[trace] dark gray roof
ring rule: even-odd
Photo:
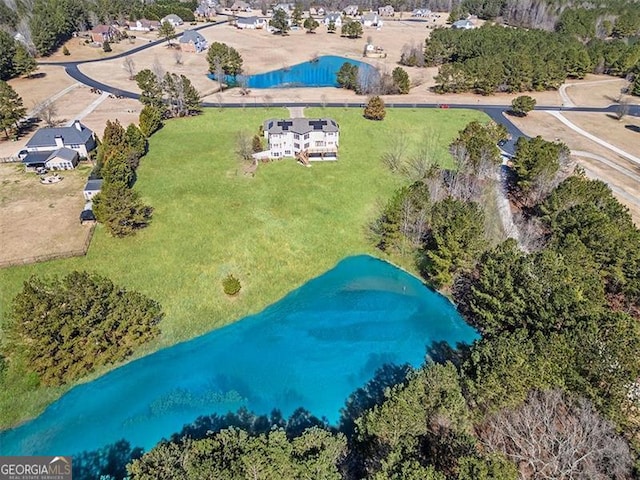
[[[339,132],[339,127],[335,120],[328,118],[293,118],[289,119],[269,119],[264,122],[263,129],[270,134],[281,134],[284,132],[291,132],[299,134],[305,134],[312,131],[335,132]]]
[[[53,158],[60,158],[69,161],[73,161],[77,158],[78,154],[76,151],[65,147],[63,147],[51,153],[47,159],[47,161]]]
[[[95,179],[93,180],[88,180],[84,188],[84,191],[96,191],[100,190],[102,185],[103,181],[102,179]]]
[[[341,18],[341,13],[339,12],[331,12],[327,14],[326,14],[324,18],[324,20],[333,21],[335,22],[337,19]]]
[[[95,221],[96,219],[94,212],[90,209],[86,210],[83,210],[80,215],[80,220],[83,221]]]
[[[189,43],[192,41],[195,43],[201,43],[206,41],[204,37],[198,32],[191,30],[186,30],[180,38],[179,41],[181,43]]]
[[[65,145],[73,145],[77,144],[82,145],[86,144],[88,140],[92,137],[93,132],[81,123],[77,122],[81,128],[80,130],[74,125],[67,127],[42,128],[37,131],[31,139],[27,142],[26,147],[56,147],[55,137],[60,136],[63,140]]]
[[[25,166],[40,165],[44,166],[45,163],[50,156],[51,152],[29,152],[22,160],[22,162]]]
[[[252,16],[248,17],[238,17],[237,19],[237,23],[240,24],[247,24],[249,25],[254,24],[259,20],[257,16]]]

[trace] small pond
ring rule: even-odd
[[[464,322],[451,303],[444,297],[424,287],[419,280],[387,263],[368,256],[354,256],[344,260],[331,270],[312,280],[261,312],[192,340],[167,348],[118,368],[91,382],[77,386],[47,408],[43,414],[20,427],[0,433],[0,455],[66,455],[97,449],[123,439],[146,450],[202,415],[234,411],[243,406],[259,414],[267,414],[277,407],[287,417],[300,406],[336,425],[348,395],[371,379],[378,368],[387,363],[422,365],[427,347],[434,342],[469,343],[478,338],[477,332]]]
[[[248,88],[282,88],[305,87],[338,87],[336,79],[338,70],[346,62],[373,73],[375,69],[369,64],[355,60],[337,56],[321,56],[313,60],[291,66],[287,66],[277,70],[249,76],[234,78],[227,75],[225,82],[237,85],[239,78],[244,78]],[[215,79],[215,75],[209,74],[209,78]]]

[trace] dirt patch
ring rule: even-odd
[[[566,92],[569,97],[576,105],[605,107],[618,102],[620,99],[636,104],[640,103],[640,98],[621,93],[628,87],[629,82],[621,78],[614,78],[604,75],[588,75],[582,80],[567,82]]]
[[[0,263],[26,261],[36,256],[63,254],[83,249],[91,227],[79,225],[79,215],[85,203],[82,193],[90,167],[86,164],[75,170],[60,172],[63,179],[60,183],[42,186],[37,175],[33,173],[26,173],[20,164],[0,164],[0,245]]]
[[[68,76],[62,67],[56,66],[43,65],[37,70],[32,78],[14,78],[8,82],[21,97],[23,100],[23,104],[27,110],[31,110],[38,104],[75,83],[75,80]]]

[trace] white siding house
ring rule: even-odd
[[[93,132],[80,122],[76,120],[72,126],[66,127],[43,128],[39,129],[27,143],[25,148],[29,152],[52,152],[64,147],[76,151],[82,159],[87,157],[89,152],[95,148],[96,144],[94,137]]]
[[[343,23],[342,18],[342,16],[340,12],[330,12],[324,17],[323,22],[324,25],[327,26],[333,21],[334,24],[337,29],[341,28]]]
[[[292,118],[290,119],[270,119],[264,122],[263,128],[269,149],[266,153],[268,158],[275,159],[290,157],[294,157],[298,154],[304,153],[310,161],[318,160],[337,160],[339,143],[339,127],[335,120],[328,118]]]

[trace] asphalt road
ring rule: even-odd
[[[54,65],[64,67],[67,74],[77,81],[87,86],[116,95],[134,99],[139,99],[139,94],[119,89],[91,78],[80,71],[78,66],[83,64],[123,58],[164,42],[164,38],[159,40],[143,45],[113,56],[97,59],[72,62],[38,62],[42,65]],[[501,147],[504,152],[511,155],[515,154],[515,144],[518,138],[527,136],[518,127],[509,120],[510,105],[488,105],[476,103],[478,104],[447,104],[444,108],[457,109],[469,109],[483,111],[496,122],[505,126],[510,136],[509,140]],[[343,103],[286,102],[270,102],[268,106],[281,107],[345,107],[360,108],[364,106],[363,102]],[[534,110],[547,111],[607,113],[615,113],[618,105],[611,105],[607,107],[576,107],[536,106]],[[226,103],[221,105],[209,102],[203,102],[204,107],[242,108],[263,107],[267,105],[260,103]],[[443,104],[431,103],[401,103],[393,102],[393,108],[443,108]],[[225,20],[196,27],[192,30],[200,30],[227,23]],[[640,105],[630,105],[628,114],[640,117]]]

